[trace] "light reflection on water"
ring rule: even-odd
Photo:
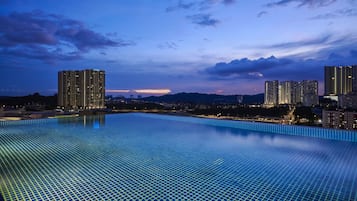
[[[84,115],[84,116],[73,118],[59,118],[58,121],[59,124],[69,124],[80,125],[80,126],[92,128],[97,129],[104,126],[105,124],[105,115]]]

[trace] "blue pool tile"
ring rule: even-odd
[[[0,193],[5,200],[357,200],[357,152],[356,133],[351,132],[312,128],[256,123],[228,121],[145,114],[124,114],[95,117],[25,121],[0,123]],[[96,118],[100,118],[101,126],[94,126],[100,121]]]

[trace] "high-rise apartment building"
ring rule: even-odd
[[[289,81],[284,81],[279,83],[279,90],[278,94],[279,98],[279,104],[291,104],[291,92],[292,94],[291,86],[291,82]]]
[[[316,80],[303,80],[303,81],[299,83],[300,87],[300,102],[305,106],[319,105],[318,88],[318,81]]]
[[[334,96],[345,95],[352,92],[357,92],[357,66],[355,65],[353,66],[325,66],[325,96]]]
[[[265,81],[265,100],[264,104],[267,105],[274,106],[278,104],[285,104],[289,105],[293,104],[301,104],[305,106],[310,106],[319,104],[318,91],[318,82],[315,80],[304,80],[300,82],[294,81],[283,81],[279,83],[276,79],[276,81]],[[273,102],[276,101],[278,102]]]
[[[274,106],[278,105],[279,101],[278,98],[279,84],[278,80],[273,80],[275,81],[265,81],[265,89],[264,100],[264,104],[268,106]]]
[[[104,100],[105,96],[105,72],[101,70],[97,70],[89,69],[91,70],[62,71],[58,72],[58,105],[66,109],[93,109],[104,108],[105,104]]]
[[[299,83],[295,81],[281,81],[279,85],[279,104],[295,104],[299,102],[299,97],[300,93],[299,92],[300,88],[299,87]]]
[[[351,93],[346,95],[342,95],[338,96],[338,105],[340,108],[347,109],[357,109],[357,92],[353,92]]]
[[[340,110],[342,111],[333,111],[323,110],[322,117],[323,122],[322,123],[323,127],[328,128],[346,129],[351,130],[357,130],[357,112],[352,112],[346,111]]]

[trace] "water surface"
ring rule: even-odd
[[[235,125],[235,121],[206,120],[188,117],[172,117],[163,115],[141,114],[120,114],[114,115],[32,121],[28,123],[5,124],[0,127],[0,192],[5,200],[126,200],[134,199],[145,200],[185,199],[190,200],[352,200],[357,200],[357,142],[335,140],[278,134],[240,129],[228,126],[220,126],[221,123]]]

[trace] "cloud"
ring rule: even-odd
[[[178,45],[174,42],[164,42],[166,43],[162,43],[158,45],[158,48],[161,49],[172,49],[176,50],[178,47]]]
[[[19,57],[29,59],[33,59],[45,61],[47,63],[53,63],[57,60],[61,60],[65,61],[72,60],[76,60],[81,58],[81,56],[79,52],[64,52],[61,48],[57,48],[53,50],[48,50],[50,49],[41,46],[31,45],[27,46],[21,46],[14,48],[6,48],[0,49],[0,55],[7,56]]]
[[[314,16],[315,17],[308,18],[313,20],[330,19],[344,17],[356,17],[357,15],[357,9],[353,8],[349,8],[345,9],[342,9],[334,11],[335,12],[326,13]]]
[[[229,5],[234,3],[237,1],[235,0],[223,0],[223,4]]]
[[[188,3],[183,2],[183,0],[179,0],[176,5],[167,7],[165,12],[169,12],[181,10],[187,10],[194,9],[203,10],[210,9],[212,6],[217,5],[223,5],[221,4],[228,6],[228,5],[232,5],[237,1],[235,0],[207,0],[187,2]]]
[[[255,60],[253,60],[246,58],[234,60],[228,63],[217,63],[215,66],[207,68],[205,71],[209,76],[210,74],[210,79],[217,80],[232,80],[243,79],[247,80],[268,79],[279,79],[283,78],[288,80],[290,79],[294,80],[307,79],[316,79],[316,75],[319,75],[316,70],[318,67],[322,69],[322,66],[316,64],[316,62],[311,62],[300,60],[295,60],[288,58],[277,58],[272,56],[267,58],[262,58]]]
[[[318,37],[304,40],[288,42],[259,47],[261,50],[265,48],[270,52],[283,50],[285,52],[296,52],[293,54],[288,54],[285,56],[278,57],[272,56],[267,58],[253,59],[246,58],[233,60],[228,63],[222,62],[218,63],[213,66],[207,68],[203,71],[209,75],[211,79],[220,80],[228,80],[243,79],[254,80],[263,78],[266,79],[281,79],[282,77],[287,80],[318,79],[316,80],[323,81],[323,66],[328,65],[352,65],[357,63],[357,37],[355,34],[351,34],[339,36],[335,36],[331,34],[326,34]],[[295,49],[302,49],[302,51],[297,53]]]
[[[110,47],[117,47],[122,46],[120,47],[132,45],[132,43],[118,40],[116,41],[110,39],[100,34],[88,29],[75,27],[73,28],[67,28],[59,30],[56,32],[56,36],[65,41],[74,44],[79,50],[84,52],[88,51],[92,49],[96,49]]]
[[[338,0],[278,0],[280,1],[271,2],[273,3],[266,4],[266,6],[271,7],[281,6],[285,6],[290,4],[293,3],[297,3],[298,5],[298,7],[308,6],[309,7],[323,7],[328,6],[336,2]]]
[[[197,15],[186,16],[187,20],[188,18],[192,23],[197,24],[201,26],[213,26],[217,25],[220,21],[217,19],[212,18],[210,14],[195,14]]]
[[[329,42],[332,37],[331,33],[314,38],[301,40],[299,41],[294,41],[282,43],[265,46],[262,46],[266,48],[278,49],[282,49],[297,48],[304,46],[308,46],[322,44]]]
[[[356,34],[352,33],[341,35],[327,33],[321,35],[317,37],[304,39],[302,40],[266,45],[255,47],[268,52],[272,52],[275,54],[284,55],[285,57],[306,58],[310,58],[321,59],[326,58],[332,54],[337,53],[344,56],[348,55],[350,50],[357,49],[357,38]]]
[[[315,16],[308,19],[314,20],[327,19],[337,18],[338,16],[336,14],[332,13],[326,13],[324,14],[317,15]]]
[[[14,12],[4,16],[0,16],[0,54],[10,56],[10,55],[28,58],[44,60],[48,62],[52,60],[71,59],[79,59],[81,54],[95,49],[104,49],[110,47],[120,47],[132,45],[134,43],[117,39],[115,40],[87,28],[84,23],[76,20],[70,19],[60,15],[52,14],[47,14],[42,11],[36,10],[36,11],[20,13],[18,12]]]
[[[310,79],[323,81],[323,66],[328,65],[352,65],[357,63],[357,43],[354,42],[353,44],[349,45],[336,46],[323,49],[316,53],[318,57],[314,59],[304,59],[296,55],[278,58],[273,56],[266,58],[262,58],[254,60],[246,58],[234,60],[228,63],[221,62],[214,65],[214,66],[206,68],[204,72],[212,77],[210,79],[222,80],[243,79],[254,80],[263,78],[266,79],[274,79],[297,80]]]
[[[199,3],[199,9],[202,10],[210,9],[212,6],[222,4],[227,6],[230,5],[234,4],[237,1],[233,0],[204,0],[200,2]]]
[[[251,60],[247,58],[240,59],[234,60],[228,63],[223,62],[215,64],[215,66],[206,69],[207,74],[222,76],[227,76],[250,77],[262,77],[265,75],[260,72],[266,71],[268,69],[273,68],[277,66],[280,66],[290,64],[292,61],[288,59],[277,59],[276,57],[273,56],[266,58],[260,58],[256,60]]]
[[[201,11],[209,9],[216,5],[223,5],[227,6],[232,5],[237,1],[235,0],[206,0],[187,2],[183,2],[183,0],[179,0],[176,5],[172,6],[166,8],[166,12],[170,12],[180,10],[196,10]],[[212,18],[210,14],[196,14],[194,15],[190,15],[185,17],[190,20],[192,23],[197,24],[201,26],[214,26],[220,22],[218,19]]]
[[[170,12],[182,9],[190,9],[194,7],[195,5],[195,3],[194,2],[186,3],[185,3],[181,0],[179,0],[177,4],[178,5],[168,7],[166,8],[166,12]]]
[[[268,12],[264,11],[262,11],[258,13],[257,16],[259,18],[263,16],[264,15],[268,14]]]

